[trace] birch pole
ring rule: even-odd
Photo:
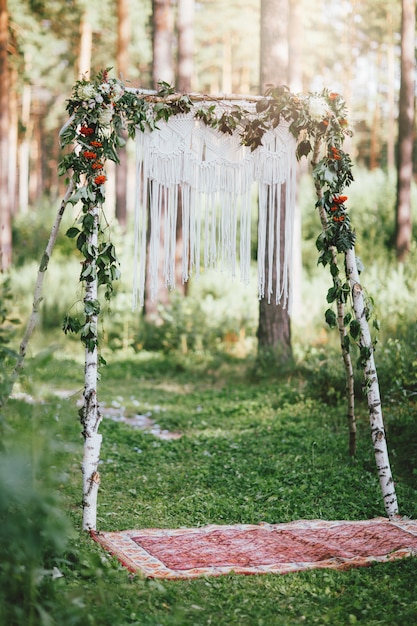
[[[350,456],[354,456],[356,452],[356,430],[354,379],[354,372],[350,352],[346,345],[345,340],[347,336],[347,330],[344,322],[345,314],[345,309],[344,304],[339,297],[337,300],[337,323],[346,378],[345,383],[347,402],[347,415],[349,430],[349,452]],[[321,142],[319,138],[316,138],[311,163],[312,167],[315,168],[318,162]],[[326,231],[328,224],[328,218],[322,204],[319,204],[319,215],[323,231]],[[315,178],[315,189],[318,200],[321,200],[323,196],[322,188],[319,181]],[[330,247],[333,265],[337,267],[337,252],[335,246]]]
[[[84,403],[80,413],[81,422],[83,427],[84,451],[82,464],[83,486],[83,520],[82,524],[83,530],[96,530],[97,500],[100,479],[98,468],[102,436],[97,432],[102,418],[100,413],[97,396],[98,364],[98,356],[97,341],[90,346],[87,341],[85,351],[85,379],[83,396]],[[91,279],[86,282],[84,304],[86,318],[85,333],[89,330],[96,336],[98,316],[96,304],[97,302],[98,284],[96,262],[96,256],[85,261],[85,269],[89,266]],[[97,250],[98,243],[99,211],[98,206],[93,206],[90,210],[93,220],[91,228],[87,238],[87,244],[90,250]]]
[[[66,192],[61,202],[44,252],[39,267],[34,289],[32,308],[31,314],[26,326],[24,335],[20,345],[16,363],[10,378],[9,384],[6,392],[0,399],[0,406],[4,406],[12,393],[14,385],[23,367],[27,351],[28,344],[38,323],[40,306],[43,299],[42,291],[45,274],[54,248],[65,209],[72,195],[74,187],[72,179],[68,185]]]
[[[379,385],[375,363],[372,341],[367,318],[367,312],[359,277],[354,249],[346,250],[345,256],[346,264],[346,274],[350,284],[355,317],[360,326],[360,347],[364,362],[365,387],[366,391],[370,418],[371,434],[373,443],[378,474],[386,512],[391,521],[399,512],[394,482],[392,476],[388,452],[383,419]]]

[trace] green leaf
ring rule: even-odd
[[[326,322],[330,327],[331,328],[335,328],[337,325],[337,318],[335,312],[331,309],[327,309],[325,313],[325,318]]]
[[[78,319],[73,317],[68,314],[67,314],[64,319],[62,328],[65,334],[69,332],[75,333],[75,334],[79,332],[83,325],[82,325]]]
[[[327,242],[326,236],[324,232],[321,232],[318,236],[316,240],[316,247],[318,251],[321,251],[325,249]]]
[[[343,338],[342,347],[342,349],[349,353],[350,351],[350,340],[349,335],[345,335]]]
[[[96,315],[100,314],[101,307],[100,303],[96,298],[95,300],[87,301],[84,304],[84,311],[87,316]]]
[[[269,108],[270,104],[271,101],[267,98],[263,98],[263,99],[257,101],[256,105],[256,109],[257,113],[261,113],[265,111]]]
[[[338,268],[337,264],[336,264],[332,262],[330,265],[330,272],[332,276],[333,277],[334,277],[338,276],[339,272],[339,268]]]
[[[83,281],[92,282],[96,277],[96,269],[94,265],[90,263],[86,263],[86,264],[83,268],[80,275],[80,280]]]
[[[337,174],[334,172],[326,168],[324,171],[323,177],[324,181],[330,186],[333,186],[337,181]]]
[[[350,287],[349,283],[346,282],[341,286],[339,295],[341,302],[346,303],[349,297],[350,293]]]
[[[358,365],[363,368],[366,366],[369,359],[372,353],[372,349],[370,347],[366,346],[362,346],[360,349],[360,355],[358,361]]]
[[[83,228],[85,232],[90,233],[94,225],[95,220],[94,216],[90,213],[86,213],[83,217],[82,220]]]
[[[76,227],[70,227],[66,232],[66,236],[70,238],[74,238],[78,236],[78,235],[81,231]]]
[[[345,327],[349,325],[352,319],[352,315],[351,313],[347,313],[344,317],[343,322]]]
[[[327,302],[330,303],[334,302],[337,298],[338,296],[339,288],[334,286],[328,290],[328,292],[326,298]]]
[[[67,164],[67,161],[62,160],[58,165],[58,176],[62,176],[66,174],[66,173],[69,168],[69,164]]]
[[[349,330],[350,334],[353,339],[357,340],[360,334],[360,323],[355,319],[353,319],[350,324]]]
[[[78,250],[83,251],[84,246],[86,242],[87,238],[85,234],[86,233],[81,232],[77,239],[76,246]]]
[[[88,191],[86,187],[81,185],[71,197],[68,202],[71,204],[75,205],[79,200],[86,200],[88,197]]]
[[[324,268],[327,264],[332,262],[333,256],[332,251],[328,249],[326,249],[321,252],[318,259],[318,264],[322,264]]]
[[[299,160],[302,156],[306,156],[311,152],[312,148],[311,144],[309,140],[303,140],[298,144],[296,153],[298,158]]]
[[[119,280],[121,275],[121,273],[119,269],[114,265],[112,265],[111,268],[111,277],[113,281],[115,280]]]

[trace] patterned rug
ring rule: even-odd
[[[148,529],[113,532],[92,532],[93,538],[118,559],[130,570],[152,578],[179,579],[210,575],[217,576],[233,572],[237,574],[285,573],[315,568],[330,568],[345,569],[417,555],[417,521],[398,518],[393,521],[383,518],[376,518],[368,521],[334,521],[312,520],[277,524],[241,525],[211,525],[199,528],[177,529]]]

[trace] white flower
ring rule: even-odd
[[[124,88],[118,83],[114,83],[112,86],[111,94],[110,95],[110,99],[115,102],[117,102],[122,96],[124,92]]]
[[[327,115],[329,107],[326,101],[323,97],[317,96],[309,98],[309,102],[308,106],[309,114],[312,120],[316,122],[321,122]]]
[[[102,93],[109,93],[110,91],[110,84],[106,82],[105,83],[101,83],[98,88]]]
[[[98,123],[103,126],[107,126],[111,123],[113,114],[112,108],[107,107],[103,107],[99,112],[98,117]]]
[[[95,97],[95,101],[100,104],[104,102],[103,97],[99,94],[98,93]]]
[[[82,84],[77,87],[77,96],[80,100],[87,101],[94,97],[96,92],[95,91],[95,87],[94,85],[90,83],[85,83],[87,84]]]

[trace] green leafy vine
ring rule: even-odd
[[[262,98],[257,100],[255,112],[232,101],[228,107],[223,100],[220,108],[208,95],[200,106],[192,96],[177,94],[169,84],[161,81],[158,92],[150,94],[127,88],[120,80],[109,77],[109,70],[105,70],[91,80],[83,79],[75,83],[67,108],[70,117],[60,134],[61,145],[67,150],[59,165],[59,174],[68,175],[73,179],[75,190],[70,200],[72,204],[81,203],[81,213],[76,224],[67,231],[67,236],[75,240],[76,246],[84,258],[79,280],[86,285],[96,278],[99,285],[105,285],[105,298],[110,300],[114,281],[119,278],[119,265],[115,249],[108,236],[108,229],[102,226],[103,216],[99,210],[98,235],[97,244],[91,243],[97,207],[101,209],[105,199],[106,160],[119,162],[118,152],[126,143],[125,135],[134,138],[136,130],[155,129],[161,120],[167,121],[171,116],[192,111],[195,117],[211,127],[228,134],[239,133],[242,144],[254,150],[261,145],[264,134],[285,120],[297,141],[297,157],[310,156],[319,141],[325,148],[325,155],[314,165],[313,174],[316,186],[321,191],[316,206],[326,214],[326,224],[316,241],[319,254],[318,263],[329,266],[333,284],[326,297],[329,303],[349,300],[349,287],[333,257],[332,247],[340,254],[354,246],[355,238],[346,204],[344,190],[353,180],[351,158],[342,148],[345,137],[351,135],[348,120],[346,103],[339,94],[327,90],[302,96],[292,94],[286,86],[271,87]],[[101,312],[99,299],[84,301],[84,318],[80,320],[68,314],[64,323],[64,332],[80,332],[81,340],[90,351],[98,345],[97,330],[92,321]],[[356,320],[349,312],[344,320],[349,329],[351,340],[356,341],[359,335]],[[336,325],[336,315],[329,308],[325,315],[329,326]]]

